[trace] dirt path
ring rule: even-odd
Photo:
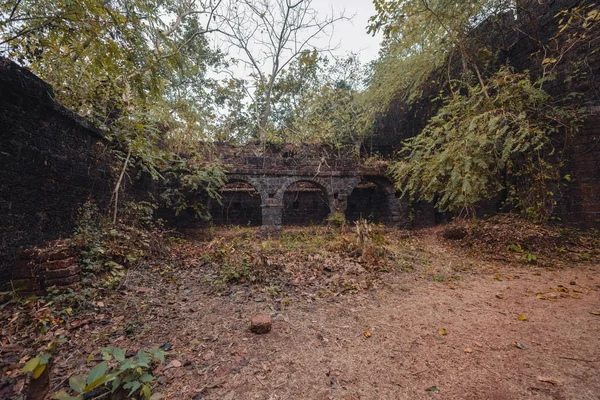
[[[314,257],[330,240],[301,229],[295,240],[304,240],[302,247],[290,238],[269,244],[257,242],[250,232],[229,232],[232,236],[222,238],[213,252],[229,251],[231,264],[241,252],[268,255],[294,273],[280,272],[285,279],[273,286],[240,282],[216,288],[209,278],[214,272],[205,256],[211,245],[197,238],[182,243],[176,252],[178,267],[157,265],[145,271],[130,271],[123,288],[94,295],[95,312],[72,318],[65,327],[47,332],[42,341],[64,336],[68,338],[54,358],[51,393],[65,387],[69,375],[88,373],[92,365],[85,360],[104,346],[117,346],[133,354],[137,349],[172,343],[165,363],[154,370],[153,399],[226,399],[496,399],[600,399],[600,289],[599,265],[585,262],[566,267],[544,261],[544,267],[519,263],[502,264],[465,251],[440,239],[435,231],[426,231],[409,238],[393,232],[381,244],[390,251],[381,257],[392,255],[402,262],[394,270],[373,272],[358,265],[359,259],[326,250]],[[250,317],[266,313],[273,315],[273,332],[258,336],[248,331]],[[338,242],[328,247],[335,249],[352,243],[334,236]],[[270,254],[259,250],[271,246]],[[337,254],[335,261],[323,257]],[[7,316],[19,312],[6,310]]]
[[[244,289],[219,298],[208,293],[200,276],[191,271],[177,278],[184,283],[176,292],[141,294],[148,302],[150,334],[139,338],[141,346],[170,342],[174,345],[169,357],[182,362],[182,367],[156,371],[158,375],[164,374],[156,391],[164,393],[164,398],[225,399],[508,399],[600,399],[600,318],[590,312],[600,309],[598,266],[589,264],[558,270],[525,265],[495,266],[480,263],[478,267],[450,282],[435,282],[416,273],[387,273],[377,289],[325,299],[298,289],[290,293],[290,306],[278,312],[272,302]],[[254,335],[248,331],[248,319],[256,313],[273,313],[274,330],[268,335]],[[456,254],[450,251],[445,261],[456,262]],[[429,242],[430,252],[440,253],[440,248]],[[516,348],[515,342],[525,345],[527,349]],[[519,321],[518,315],[526,315],[527,321]],[[438,254],[436,264],[445,260]]]

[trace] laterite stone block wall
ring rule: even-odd
[[[576,136],[571,139],[568,161],[560,175],[570,175],[572,181],[563,189],[555,213],[564,223],[582,228],[600,228],[600,50],[600,31],[587,33],[585,40],[572,47],[555,69],[556,79],[545,83],[544,88],[549,94],[561,98],[570,93],[579,93],[570,102],[569,106],[586,111],[589,116]],[[508,15],[500,22],[489,21],[472,34],[488,48],[486,54],[497,54],[499,64],[508,62],[519,71],[528,71],[534,80],[542,76],[541,65],[546,53],[539,43],[546,43],[551,50],[562,45],[554,39],[559,30],[559,19],[556,15],[562,10],[569,10],[582,5],[599,8],[598,2],[594,0],[517,0],[517,19]],[[403,140],[417,135],[443,103],[432,100],[439,95],[440,85],[431,83],[423,91],[423,95],[413,103],[407,105],[397,100],[378,121],[376,133],[370,144],[370,151],[391,155],[398,150]],[[444,82],[449,72],[445,69],[433,72],[431,82]],[[562,147],[562,139],[556,137],[556,147]],[[483,62],[479,67],[485,71]],[[454,68],[456,74],[461,68]]]
[[[81,280],[79,264],[74,256],[74,252],[72,248],[69,240],[56,240],[46,244],[44,248],[34,248],[17,253],[16,258],[15,267],[12,272],[11,283],[13,288],[24,291],[40,293],[52,287],[59,288],[76,287]]]
[[[91,197],[103,208],[109,199],[111,187],[106,161],[102,155],[102,136],[90,124],[55,101],[52,88],[29,71],[6,59],[0,58],[0,283],[8,281],[15,264],[15,254],[21,250],[72,234],[77,213],[81,204]]]

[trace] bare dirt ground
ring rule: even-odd
[[[51,385],[54,390],[62,388],[68,375],[90,369],[85,360],[103,344],[131,350],[172,343],[165,364],[154,369],[153,399],[504,399],[600,399],[600,303],[599,265],[593,261],[574,263],[541,260],[535,265],[512,261],[517,256],[507,252],[478,256],[453,242],[441,239],[436,228],[408,234],[391,233],[386,247],[405,255],[398,267],[372,269],[351,258],[330,262],[325,255],[301,254],[303,250],[261,243],[245,230],[216,232],[217,242],[191,237],[175,246],[180,268],[132,273],[123,289],[100,299],[97,313],[48,336],[68,333],[69,340],[56,356]],[[229,247],[230,255],[241,251],[241,240],[258,243],[275,264],[278,256],[289,261],[277,283],[261,284],[242,278],[231,284],[215,283],[219,278],[208,259],[200,257],[217,244],[239,243]],[[249,332],[249,320],[255,314],[272,314],[273,330],[260,336]],[[295,257],[315,267],[301,272]],[[308,227],[308,238],[317,234]]]

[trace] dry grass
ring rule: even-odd
[[[599,265],[591,261],[572,263],[564,261],[551,267],[512,260],[514,254],[499,245],[495,249],[510,262],[495,261],[489,253],[476,254],[473,245],[440,239],[440,228],[409,232],[372,227],[367,240],[349,228],[310,227],[287,229],[279,240],[259,241],[255,230],[244,228],[216,230],[211,238],[204,233],[170,241],[171,263],[162,261],[129,271],[120,290],[96,293],[94,310],[69,316],[40,335],[22,317],[27,313],[31,324],[57,306],[38,302],[33,306],[16,303],[1,307],[2,317],[21,327],[17,333],[10,324],[1,331],[3,344],[19,344],[23,348],[5,367],[16,375],[19,358],[64,335],[68,342],[59,345],[52,376],[52,388],[65,387],[68,375],[88,371],[87,356],[106,344],[132,351],[166,343],[173,345],[166,361],[179,360],[181,367],[156,367],[153,391],[168,399],[427,399],[438,395],[424,390],[436,385],[444,399],[597,399],[600,395],[597,368],[600,360],[597,311],[600,307]],[[247,323],[252,315],[270,313],[275,320],[272,333],[260,337],[249,332]],[[516,348],[514,341],[527,345],[527,351]],[[527,315],[527,321],[519,321],[518,315]],[[480,225],[480,234],[488,235]]]

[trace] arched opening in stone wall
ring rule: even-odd
[[[216,226],[217,225],[262,226],[262,218],[261,197],[258,191],[252,185],[247,182],[241,181],[234,181],[228,183],[220,189],[221,199],[221,204],[212,200],[210,210],[213,222]]]
[[[330,210],[327,193],[325,189],[320,185],[311,181],[299,181],[289,185],[284,194],[282,221],[283,225],[294,225],[298,226],[316,224],[323,222],[328,217]]]
[[[393,209],[392,198],[394,198],[393,187],[389,181],[373,177],[364,179],[356,186],[347,200],[347,206],[345,214],[347,222],[355,222],[362,218],[375,223],[392,224]]]

